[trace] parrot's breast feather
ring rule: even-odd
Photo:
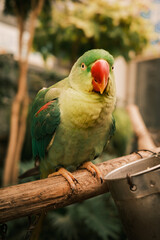
[[[64,93],[59,100],[61,111],[61,119],[63,123],[63,118],[67,124],[67,122],[71,123],[77,127],[82,128],[94,127],[100,124],[106,124],[106,119],[111,117],[112,112],[114,108],[114,102],[112,99],[108,99],[108,102],[104,97],[104,100],[99,101],[99,99],[95,98],[92,94],[88,95],[82,94],[77,92],[72,89],[68,89],[68,90],[64,92]]]

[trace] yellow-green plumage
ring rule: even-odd
[[[65,79],[47,89],[42,89],[37,95],[32,108],[32,129],[31,127],[33,153],[34,157],[38,157],[42,160],[40,165],[42,177],[46,177],[50,173],[54,171],[57,167],[62,166],[66,168],[72,167],[73,169],[79,167],[83,162],[92,160],[103,152],[111,133],[112,125],[112,113],[114,109],[116,97],[115,96],[115,85],[112,68],[113,64],[113,57],[108,52],[98,49],[86,52],[74,65],[69,76]],[[104,59],[109,63],[110,69],[108,84],[103,94],[93,91],[91,69],[94,62],[99,59]],[[85,62],[86,69],[82,71],[81,64]]]

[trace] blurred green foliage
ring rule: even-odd
[[[74,240],[89,239],[98,240],[125,239],[124,236],[121,223],[117,213],[117,211],[112,198],[111,198],[110,194],[104,194],[104,195],[93,198],[77,204],[72,205],[67,207],[62,211],[58,210],[50,213],[48,216],[48,228],[44,229],[42,233],[42,239],[44,239],[48,232],[50,227],[53,229],[54,234],[54,238],[58,240]],[[47,239],[52,239],[51,236],[48,236]]]
[[[77,2],[68,1],[54,1],[51,7],[45,6],[39,18],[39,24],[36,30],[36,33],[34,41],[34,47],[35,51],[40,51],[45,60],[48,55],[52,54],[58,57],[64,58],[68,58],[73,62],[80,55],[89,49],[96,48],[104,48],[111,52],[115,57],[121,55],[127,60],[129,60],[131,56],[140,54],[149,41],[150,35],[150,28],[148,22],[140,17],[139,13],[142,8],[138,0],[129,1],[129,5],[125,6],[121,1],[116,0],[111,3],[111,1],[97,0],[88,0]]]
[[[17,84],[18,70],[18,66],[17,62],[13,60],[13,55],[9,54],[1,54],[0,57],[0,85],[1,83],[0,92],[0,105],[11,103],[11,101],[13,98],[17,89]],[[7,92],[6,90],[7,88]]]
[[[114,154],[117,156],[122,156],[126,154],[128,154],[133,150],[132,147],[133,142],[134,138],[133,130],[131,122],[127,112],[124,108],[120,107],[118,109],[117,107],[113,114],[116,122],[116,130],[113,137],[108,145],[108,151],[110,154]]]

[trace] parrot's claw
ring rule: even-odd
[[[95,167],[97,166],[95,165],[91,162],[86,162],[79,168],[83,169],[87,169],[90,173],[91,171],[91,173],[95,178],[97,175],[97,179],[101,181],[102,184],[103,182],[103,180],[102,175],[98,168],[99,167]]]
[[[68,171],[64,168],[60,168],[57,172],[52,173],[48,175],[48,177],[52,177],[56,176],[61,175],[66,179],[69,184],[72,191],[73,193],[76,188],[76,184],[78,183],[78,180]]]

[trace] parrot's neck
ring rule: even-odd
[[[78,127],[82,128],[95,127],[98,125],[102,125],[106,123],[107,119],[111,119],[111,117],[115,104],[115,99],[112,98],[114,97],[109,97],[106,95],[103,96],[95,93],[86,94],[81,92],[78,92],[71,88],[70,88],[66,90],[61,95],[59,99],[59,101],[61,112],[61,119],[62,123],[64,118],[68,124],[72,124]]]

